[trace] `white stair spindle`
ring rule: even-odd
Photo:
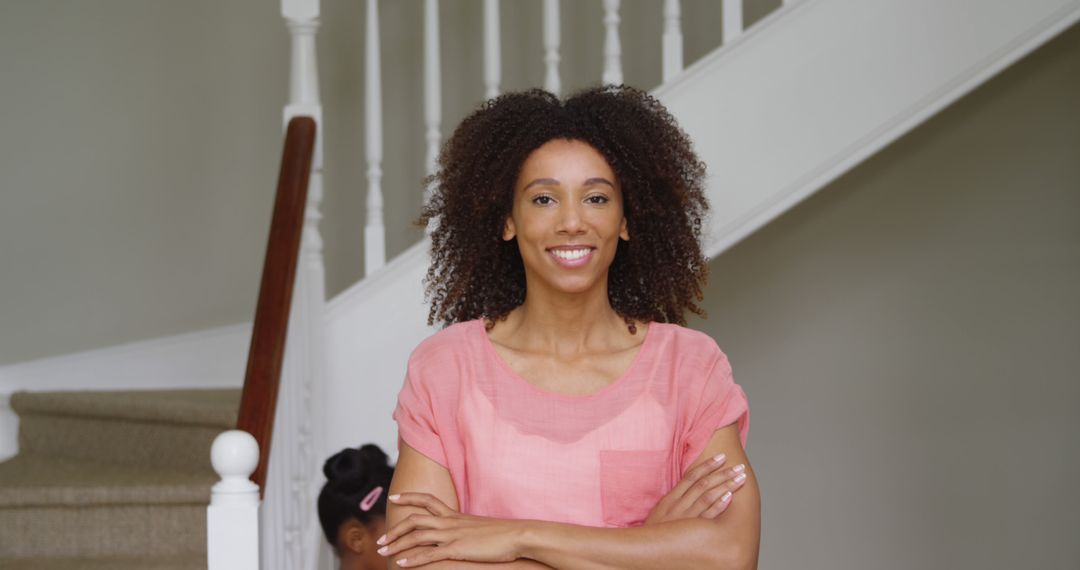
[[[366,158],[368,163],[367,176],[368,183],[366,205],[367,213],[364,233],[365,241],[365,275],[371,275],[385,264],[385,228],[383,218],[383,199],[381,187],[382,169],[382,120],[380,50],[378,10],[378,0],[367,0],[365,87],[365,122],[366,126],[365,141]]]
[[[499,9],[499,0],[484,0],[483,8],[484,58],[484,72],[485,98],[490,99],[498,96],[501,82],[501,55]]]
[[[681,10],[679,0],[665,0],[663,13],[664,29],[662,43],[662,81],[667,82],[683,70],[683,38],[681,30]]]
[[[722,7],[722,40],[725,45],[743,33],[743,4],[742,0],[723,0]]]
[[[307,567],[303,561],[314,559],[320,546],[319,537],[306,530],[317,524],[312,508],[318,479],[318,458],[325,455],[325,431],[321,423],[324,383],[322,324],[325,305],[325,272],[319,223],[322,217],[319,210],[323,192],[323,129],[315,42],[320,12],[319,0],[281,0],[281,9],[292,39],[289,101],[283,112],[284,125],[294,116],[310,116],[317,122],[316,141],[309,182],[285,356],[280,384],[273,442],[268,467],[259,527],[260,557],[257,567],[263,570],[284,570]]]
[[[439,15],[438,0],[425,0],[424,25],[424,56],[425,122],[426,126],[425,137],[427,145],[426,163],[426,172],[429,176],[435,172],[437,158],[441,137],[440,129],[441,117],[441,70],[439,36]]]
[[[212,488],[210,504],[207,508],[207,570],[259,570],[259,487],[249,479],[257,466],[259,458],[259,449],[254,437],[244,431],[232,430],[219,434],[214,440],[211,450],[211,463],[220,479]]]
[[[561,90],[561,83],[559,73],[560,24],[559,19],[559,0],[543,0],[543,35],[545,75],[544,89],[558,96]]]
[[[618,28],[620,20],[619,13],[620,0],[603,0],[605,33],[604,54],[604,67],[601,81],[605,85],[619,85],[624,82],[621,62],[621,47]]]

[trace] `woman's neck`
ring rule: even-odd
[[[538,288],[527,289],[525,302],[509,314],[504,322],[497,325],[498,332],[493,331],[493,339],[515,348],[559,355],[572,355],[583,352],[606,351],[624,346],[628,340],[632,341],[625,322],[610,305],[606,289],[577,294],[551,293]]]

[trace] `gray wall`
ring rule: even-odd
[[[287,95],[288,36],[275,2],[192,0],[6,0],[0,3],[0,268],[0,365],[250,320],[254,307],[280,151],[281,110]],[[318,45],[326,147],[324,223],[328,294],[337,294],[362,276],[365,176],[363,140],[363,2],[324,2]],[[390,257],[414,243],[421,233],[410,224],[419,211],[424,157],[421,66],[422,1],[418,0],[381,1],[385,120],[384,192]],[[481,100],[481,0],[442,1],[444,135]],[[541,2],[502,2],[504,90],[522,89],[542,83]],[[563,53],[590,53],[594,58],[564,57],[562,69],[565,90],[593,85],[600,77],[602,46],[601,2],[562,2]],[[627,82],[649,88],[659,83],[660,1],[630,0],[623,2],[622,32]],[[687,63],[719,44],[719,2],[684,1]],[[750,24],[778,6],[781,0],[752,0],[745,14]]]
[[[0,3],[0,272],[0,364],[243,321],[253,311],[276,174],[287,71],[287,45],[276,3],[251,0],[223,2],[8,0]]]
[[[763,568],[844,569],[979,568],[1080,568],[1080,412],[1080,73],[1080,27],[1073,28],[712,262],[706,321],[693,324],[711,333],[731,357],[737,380],[747,389],[751,404],[750,453],[763,486]]]

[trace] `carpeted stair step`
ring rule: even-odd
[[[166,391],[62,392],[14,393],[11,398],[11,407],[20,417],[19,440],[20,452],[43,457],[60,457],[136,466],[170,468],[212,473],[209,464],[209,449],[213,439],[221,432],[235,426],[240,396],[240,390],[170,390]]]
[[[206,508],[215,477],[206,473],[156,467],[137,467],[21,453],[17,457],[0,464],[0,568],[53,568],[40,565],[66,558],[102,558],[158,560],[166,568],[186,568],[195,566],[176,566],[191,560],[205,560]],[[98,568],[94,566],[76,565],[66,568]]]
[[[7,570],[206,570],[207,566],[205,556],[180,556],[182,557],[126,558],[71,558],[27,559],[0,559],[0,568]]]

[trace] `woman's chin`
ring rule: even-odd
[[[603,287],[603,283],[598,279],[584,276],[564,276],[564,277],[547,281],[547,287],[550,292],[556,294],[572,296],[584,296],[588,294],[592,291],[602,291]]]

